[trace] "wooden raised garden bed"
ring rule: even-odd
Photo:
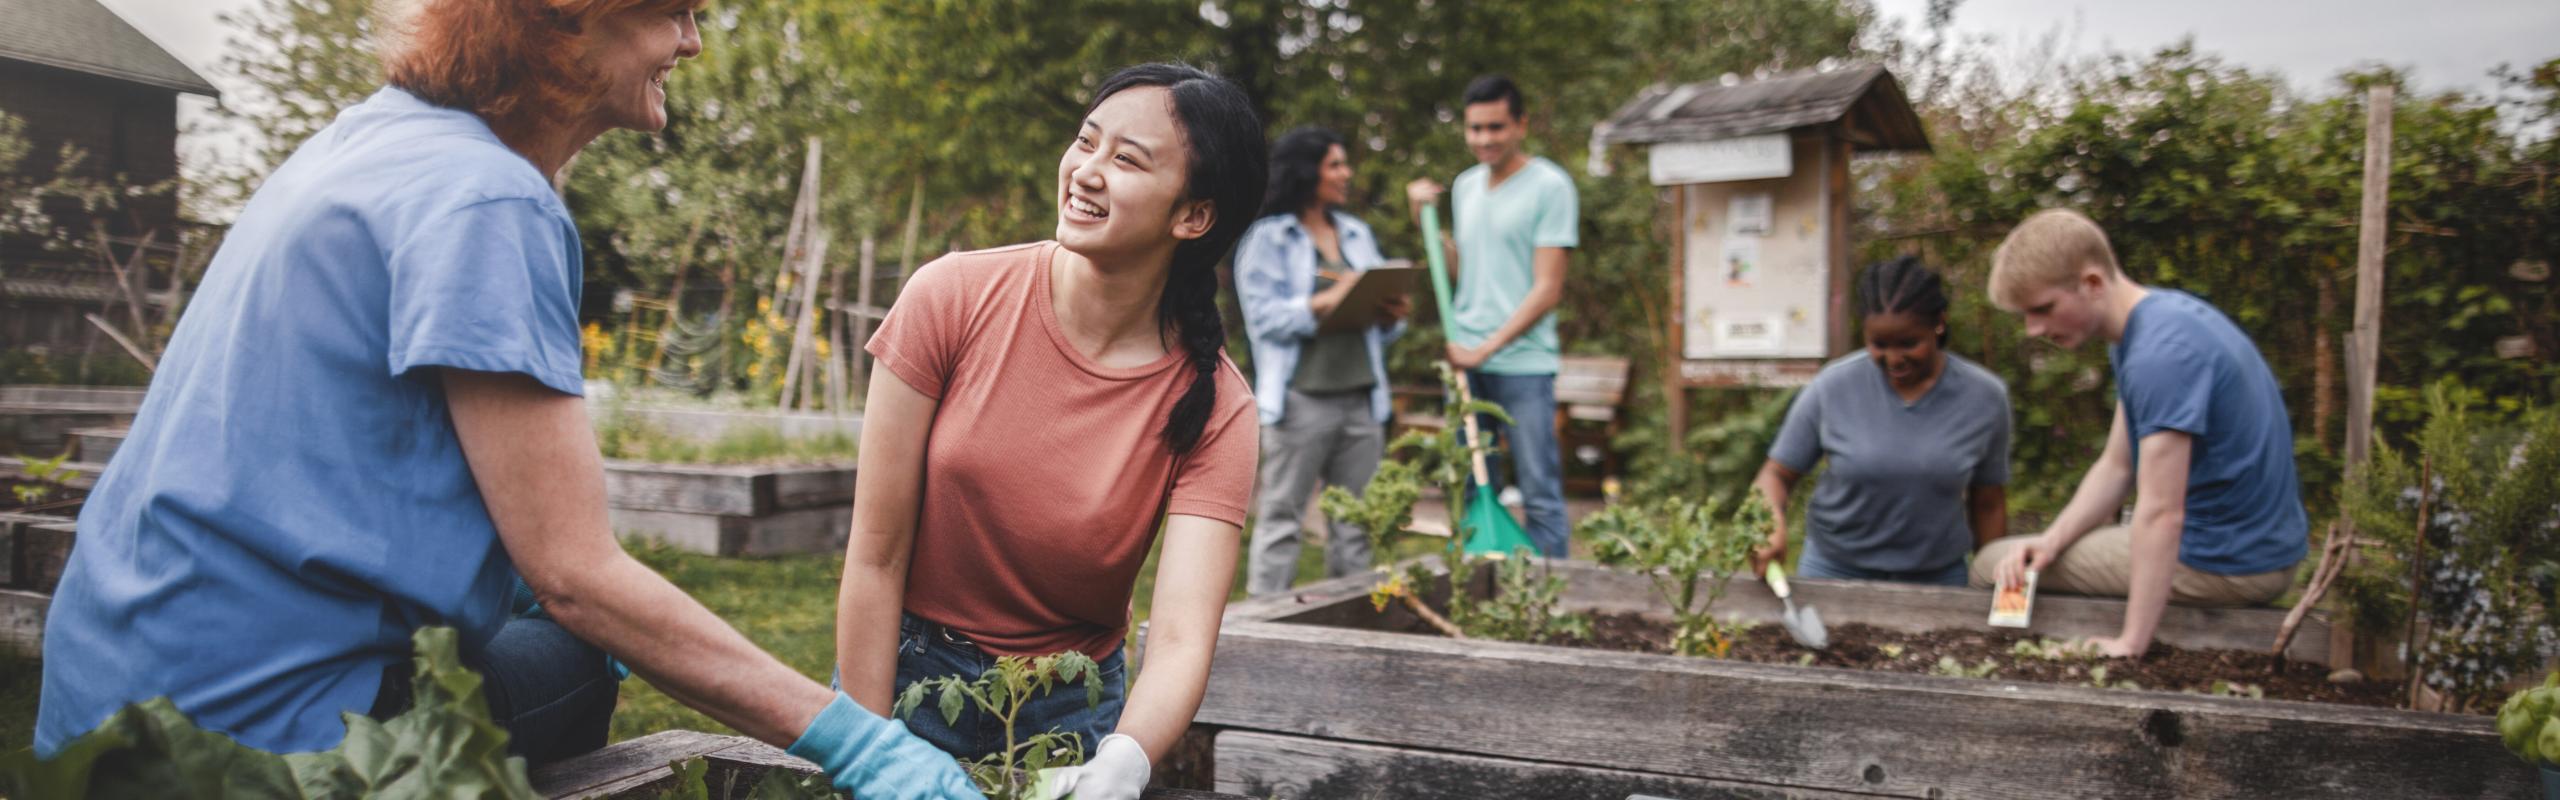
[[[686,551],[725,556],[757,556],[838,551],[843,548],[850,528],[855,469],[852,464],[711,466],[607,461],[606,484],[612,528],[619,534],[661,541]]]
[[[2317,703],[1712,659],[1428,636],[1400,605],[1378,613],[1367,596],[1376,578],[1362,574],[1231,607],[1188,755],[1219,791],[1297,798],[1624,797],[1635,792],[1681,798],[1788,797],[2170,798],[2344,796],[2513,798],[2534,792],[2535,774],[2502,748],[2489,718]],[[1853,622],[1904,631],[1985,627],[1987,591],[1799,579],[1795,591],[1837,630]],[[2171,609],[2158,638],[2172,647],[2265,650],[2282,613],[2266,609]],[[1640,576],[1563,562],[1567,609],[1668,616]],[[2037,599],[2034,634],[2057,639],[2113,633],[2121,621],[2121,601],[2047,594]],[[1738,579],[1716,610],[1720,616],[1774,622],[1779,605],[1760,583]],[[2313,619],[2289,649],[2297,661],[2325,659],[2328,630]]]
[[[0,455],[52,456],[71,443],[74,430],[128,425],[141,405],[143,389],[33,385],[0,386]]]
[[[772,771],[780,770],[803,775],[818,772],[815,765],[752,739],[680,730],[662,732],[615,744],[599,751],[532,770],[530,777],[536,791],[549,798],[564,800],[591,798],[654,798],[674,787],[674,775],[670,765],[701,757],[709,766],[705,780],[714,800],[745,796]],[[1142,800],[1246,800],[1230,795],[1175,789],[1153,789]]]

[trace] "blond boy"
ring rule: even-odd
[[[2246,336],[2222,313],[2188,293],[2136,284],[2122,273],[2102,229],[2080,213],[2056,209],[2034,214],[2015,228],[1996,252],[1989,285],[1994,304],[2023,316],[2028,333],[2071,349],[2096,336],[2108,341],[2119,403],[2102,453],[2051,526],[2041,534],[2003,538],[1983,547],[1972,565],[1974,586],[2013,585],[2033,569],[2043,590],[2124,596],[2129,600],[2120,634],[2091,640],[2108,655],[2138,657],[2149,648],[2166,604],[2240,606],[2268,603],[2287,590],[2306,548],[2307,518],[2299,496],[2289,418],[2272,371]],[[2114,525],[2128,491],[2135,497],[2130,525]]]

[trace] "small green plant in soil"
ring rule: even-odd
[[[1765,539],[1771,517],[1758,492],[1727,509],[1715,500],[1702,505],[1679,497],[1651,503],[1623,503],[1605,508],[1582,522],[1579,533],[1593,541],[1595,556],[1603,564],[1637,570],[1650,578],[1657,595],[1669,605],[1676,621],[1671,651],[1683,655],[1723,657],[1730,651],[1737,626],[1715,620],[1712,607],[1722,596],[1732,576],[1748,569],[1751,550]]]
[[[2012,646],[2012,654],[2022,658],[2035,658],[2047,661],[2086,661],[2097,660],[2103,657],[2103,653],[2090,644],[2045,638],[2021,639]]]
[[[2560,672],[2552,672],[2539,687],[2512,693],[2503,704],[2497,716],[2496,725],[2504,745],[2529,764],[2542,765],[2560,763]]]
[[[1371,593],[1373,603],[1382,612],[1390,603],[1401,603],[1446,636],[1541,643],[1589,637],[1589,617],[1557,610],[1566,581],[1538,564],[1525,548],[1504,559],[1469,557],[1462,548],[1469,532],[1460,530],[1445,539],[1442,555],[1452,590],[1445,617],[1429,607],[1418,592],[1436,578],[1425,565],[1413,564],[1398,572],[1381,562],[1382,580]],[[1423,535],[1412,531],[1412,512],[1427,485],[1437,485],[1449,503],[1447,519],[1461,520],[1472,474],[1472,460],[1459,414],[1483,413],[1508,422],[1510,417],[1496,404],[1473,400],[1450,409],[1450,424],[1437,431],[1412,431],[1398,437],[1386,450],[1403,458],[1386,461],[1358,496],[1340,487],[1329,487],[1319,501],[1327,518],[1361,527],[1371,539],[1373,553],[1383,562],[1392,558],[1405,538]],[[1497,562],[1493,596],[1480,599],[1465,590],[1488,561]],[[1454,396],[1457,377],[1443,365],[1440,379]]]
[[[1021,736],[1017,724],[1025,704],[1062,686],[1083,685],[1090,706],[1099,706],[1103,689],[1099,666],[1082,652],[1069,651],[1032,658],[1001,656],[994,666],[973,680],[954,675],[918,681],[899,694],[893,708],[892,718],[907,718],[919,711],[930,695],[947,724],[956,724],[961,714],[971,706],[995,719],[1005,732],[1006,742],[1002,750],[962,764],[978,787],[993,800],[1026,800],[1032,796],[1042,769],[1081,765],[1087,756],[1074,736],[1053,730]]]
[[[69,482],[80,477],[79,471],[64,468],[71,456],[71,451],[66,451],[50,459],[37,459],[31,456],[21,455],[23,481],[11,486],[11,492],[20,506],[35,506],[46,502],[67,491]]]
[[[1996,660],[1986,658],[1974,665],[1967,665],[1950,656],[1942,656],[1931,670],[1931,674],[1952,677],[1977,678],[1988,678],[1998,673],[2000,666]]]
[[[483,698],[481,676],[461,666],[455,631],[431,626],[414,634],[417,651],[413,709],[384,722],[353,713],[344,716],[349,733],[337,749],[279,756],[241,745],[224,735],[194,726],[166,697],[124,707],[95,730],[65,744],[50,760],[38,760],[30,749],[0,758],[0,796],[31,798],[194,798],[249,797],[418,799],[464,797],[534,800],[523,759],[506,755],[507,732],[490,719]]]
[[[2110,680],[2108,667],[2104,665],[2091,666],[2088,671],[2089,681],[2088,685],[2094,688],[2132,690],[2139,690],[2143,688],[2139,683],[2129,679],[2115,680]]]

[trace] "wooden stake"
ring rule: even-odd
[[[1673,220],[1670,247],[1669,301],[1672,309],[1661,355],[1661,376],[1669,440],[1666,446],[1676,452],[1685,447],[1686,419],[1685,385],[1682,367],[1685,357],[1685,328],[1689,313],[1685,302],[1684,279],[1686,267],[1686,242],[1688,237],[1687,198],[1690,186],[1671,187]]]
[[[850,367],[854,385],[863,387],[867,394],[867,345],[874,321],[865,314],[847,314],[844,318],[854,326],[849,348],[842,343],[838,345]],[[859,271],[855,302],[856,307],[867,310],[873,305],[876,265],[876,238],[866,233],[860,244],[858,267]]]
[[[2393,88],[2382,84],[2369,90],[2354,320],[2348,349],[2348,406],[2345,427],[2344,468],[2350,486],[2362,473],[2368,459],[2371,441],[2373,396],[2379,359],[2379,332],[2386,249],[2388,184],[2391,160]],[[2330,641],[2333,666],[2354,662],[2354,637],[2349,626],[2335,626]],[[2347,520],[2345,531],[2354,538],[2353,520]],[[2351,548],[2348,555],[2350,568],[2355,554]]]
[[[806,382],[815,378],[808,368],[808,358],[813,350],[814,316],[818,283],[816,272],[828,249],[829,233],[823,228],[816,228],[809,257],[801,268],[800,295],[791,319],[792,334],[791,347],[786,362],[785,379],[780,400],[784,408],[805,408],[810,404]],[[801,392],[795,396],[795,387]]]

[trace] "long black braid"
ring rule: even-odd
[[[1208,234],[1176,245],[1169,276],[1158,306],[1159,323],[1175,331],[1194,371],[1194,379],[1170,413],[1159,434],[1175,454],[1188,454],[1198,443],[1216,402],[1216,378],[1226,337],[1218,301],[1217,264],[1226,259],[1253,219],[1267,180],[1267,148],[1262,124],[1246,94],[1232,82],[1184,63],[1150,63],[1123,68],[1105,79],[1085,112],[1089,114],[1110,96],[1128,88],[1167,87],[1190,148],[1186,199],[1211,201],[1214,217]]]
[[[1942,348],[1949,338],[1946,329],[1948,301],[1941,276],[1915,256],[1904,256],[1888,261],[1878,262],[1867,267],[1860,281],[1859,292],[1861,316],[1889,313],[1907,313],[1926,319],[1933,319],[1939,324],[1938,343]]]

